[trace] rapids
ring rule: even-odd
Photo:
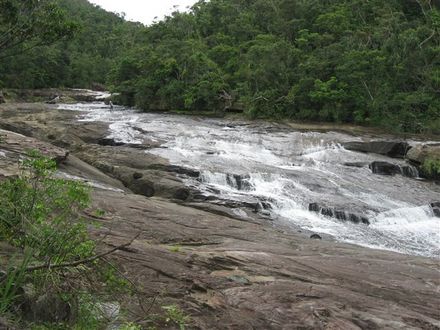
[[[89,104],[59,105],[60,109],[81,111],[78,121],[102,121],[110,123],[110,137],[122,143],[141,144],[145,140],[160,142],[161,147],[146,151],[168,159],[172,164],[186,167],[200,171],[200,178],[184,177],[186,184],[195,187],[205,195],[240,202],[259,202],[266,208],[274,222],[287,223],[294,228],[332,236],[336,240],[374,248],[396,251],[402,253],[438,258],[440,254],[440,219],[435,217],[429,203],[440,200],[440,187],[425,181],[400,175],[390,176],[373,175],[367,165],[374,161],[385,161],[404,166],[404,161],[373,154],[365,154],[345,150],[340,143],[351,141],[359,141],[363,138],[335,132],[301,132],[268,123],[234,122],[218,119],[204,119],[174,115],[141,113],[115,106],[112,112],[103,102]],[[361,215],[369,220],[369,225],[344,221],[309,211],[310,203]],[[360,163],[366,166],[348,166],[347,163]],[[413,176],[418,174],[412,169]]]

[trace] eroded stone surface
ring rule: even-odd
[[[20,162],[27,154],[30,150],[38,150],[44,155],[56,161],[58,164],[64,161],[68,155],[68,151],[45,142],[16,133],[0,129],[0,176],[7,177],[17,175],[20,169],[19,166]]]
[[[197,173],[184,173],[158,157],[149,155],[134,157],[128,146],[102,146],[97,143],[106,135],[106,126],[98,123],[77,125],[71,113],[57,111],[52,113],[49,106],[33,105],[30,109],[23,106],[18,115],[11,112],[13,108],[9,105],[8,111],[2,113],[1,125],[25,132],[31,132],[33,136],[58,144],[62,143],[81,159],[69,156],[60,167],[67,173],[103,183],[118,190],[94,189],[92,195],[93,207],[84,214],[102,225],[91,233],[97,239],[104,239],[102,250],[122,244],[139,235],[130,247],[114,254],[111,258],[138,287],[143,294],[141,301],[151,314],[163,313],[161,306],[176,304],[192,317],[190,329],[376,329],[382,328],[435,329],[440,326],[440,317],[438,312],[440,281],[438,260],[374,250],[352,245],[336,243],[325,238],[321,240],[310,239],[310,233],[295,233],[265,222],[247,221],[213,208],[202,202],[185,205],[173,201],[168,194],[156,194],[157,182],[170,180],[176,185],[166,191],[181,187],[176,174],[197,176]],[[53,157],[62,156],[67,151],[36,140],[8,133],[17,141],[6,149],[0,144],[0,173],[11,171],[17,159],[13,156],[23,154],[25,146],[31,145],[46,151]],[[121,182],[127,187],[140,180],[151,181],[155,192],[153,198],[137,195],[124,188]],[[133,319],[147,318],[138,299],[124,302],[124,306],[134,313]],[[95,216],[94,209],[104,210],[103,216]]]
[[[213,328],[226,329],[292,329],[302,327],[309,329],[325,328],[331,325],[349,328],[381,328],[412,327],[416,324],[438,326],[438,290],[440,283],[437,260],[408,256],[319,240],[310,240],[308,236],[282,232],[266,225],[246,222],[171,203],[165,200],[134,195],[121,195],[112,192],[98,191],[94,195],[94,206],[107,211],[106,218],[101,220],[104,228],[94,234],[98,237],[108,233],[107,242],[113,246],[141,233],[129,251],[120,252],[113,257],[125,270],[127,275],[153,297],[158,293],[161,303],[175,303],[181,305],[193,318],[193,327],[203,329]],[[179,246],[178,252],[173,252],[172,246]]]

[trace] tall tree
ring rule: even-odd
[[[0,58],[17,54],[19,52],[23,52],[39,46],[49,45],[65,37],[72,37],[73,33],[76,29],[76,24],[67,19],[66,15],[54,1],[48,0],[0,0]]]

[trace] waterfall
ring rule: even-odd
[[[400,166],[401,174],[407,177],[412,178],[419,178],[419,172],[417,168],[417,167],[410,165],[403,165],[405,166]]]
[[[60,109],[79,111],[79,121],[102,121],[110,124],[110,137],[121,143],[133,144],[156,140],[159,147],[143,151],[167,159],[171,165],[188,168],[199,173],[199,177],[182,177],[188,185],[199,190],[205,202],[227,201],[237,214],[242,214],[240,207],[255,206],[261,212],[270,209],[271,220],[280,220],[294,228],[332,235],[337,240],[371,247],[427,256],[436,256],[440,248],[439,218],[434,217],[433,207],[428,207],[431,201],[440,200],[440,188],[423,181],[411,179],[420,177],[417,168],[408,164],[403,160],[393,159],[383,155],[363,153],[347,150],[341,146],[350,141],[361,141],[362,137],[333,132],[303,132],[286,129],[276,130],[260,123],[232,123],[225,120],[145,113],[138,113],[129,109],[116,108],[112,111],[102,103],[75,105],[59,105]],[[392,175],[374,175],[366,165],[374,162],[388,165]]]

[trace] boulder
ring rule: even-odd
[[[426,145],[418,145],[411,149],[408,153],[406,157],[409,162],[417,167],[420,173],[420,176],[426,179],[435,180],[440,180],[440,174],[436,171],[432,169],[430,171],[427,161],[434,161],[433,165],[437,162],[440,163],[440,144],[430,144]],[[426,163],[427,167],[423,167]]]
[[[125,145],[125,143],[116,141],[112,138],[102,138],[97,141],[99,145],[106,146],[121,146]]]
[[[189,198],[190,194],[190,190],[184,187],[180,188],[179,188],[173,193],[172,198],[179,200],[185,201]]]
[[[139,172],[135,172],[134,174],[133,172],[133,179],[137,180],[142,178],[143,176],[143,174]]]
[[[125,185],[133,192],[136,194],[139,194],[147,197],[151,197],[155,195],[156,191],[155,192],[154,182],[153,182],[147,178],[141,177],[143,178],[136,179],[132,181],[128,181],[122,180]]]
[[[321,214],[328,217],[334,218],[338,220],[345,221],[349,221],[358,224],[360,223],[368,225],[370,224],[369,219],[361,215],[354,213],[347,212],[342,210],[338,210],[330,207],[322,206],[317,203],[310,203],[309,206],[309,211]]]
[[[227,174],[227,183],[232,187],[237,189],[238,190],[242,190],[247,191],[252,190],[252,185],[250,182],[250,177],[251,176],[247,175]]]
[[[433,211],[434,216],[438,217],[439,219],[440,217],[440,202],[434,202],[430,204],[431,207]]]
[[[174,165],[170,165],[165,165],[152,166],[148,167],[151,169],[155,169],[162,170],[163,171],[177,174],[191,177],[196,178],[200,176],[200,171],[189,168]]]
[[[320,235],[316,234],[313,234],[309,237],[312,239],[322,240],[322,237]]]
[[[154,170],[136,170],[132,168],[123,166],[118,166],[112,168],[109,174],[119,180],[134,193],[148,197],[158,196],[159,197],[175,199],[182,201],[186,201],[191,195],[191,190],[180,180],[171,173]]]
[[[347,142],[342,144],[345,149],[352,151],[362,152],[369,153],[374,153],[383,155],[395,158],[404,158],[408,151],[411,147],[408,143],[401,141],[376,141],[362,142],[356,141],[354,142]]]
[[[414,147],[409,150],[406,156],[406,159],[413,163],[417,165],[421,165],[428,159],[439,159],[440,161],[440,144],[433,144],[425,145],[427,144],[423,145],[418,145]]]
[[[372,171],[374,174],[385,175],[390,175],[401,174],[402,172],[400,166],[386,162],[376,161],[370,164],[369,167]]]
[[[419,178],[419,173],[417,167],[410,165],[404,165],[402,166],[386,162],[376,161],[370,164],[369,167],[374,174],[383,175],[391,175],[400,174],[406,177],[413,178]]]

